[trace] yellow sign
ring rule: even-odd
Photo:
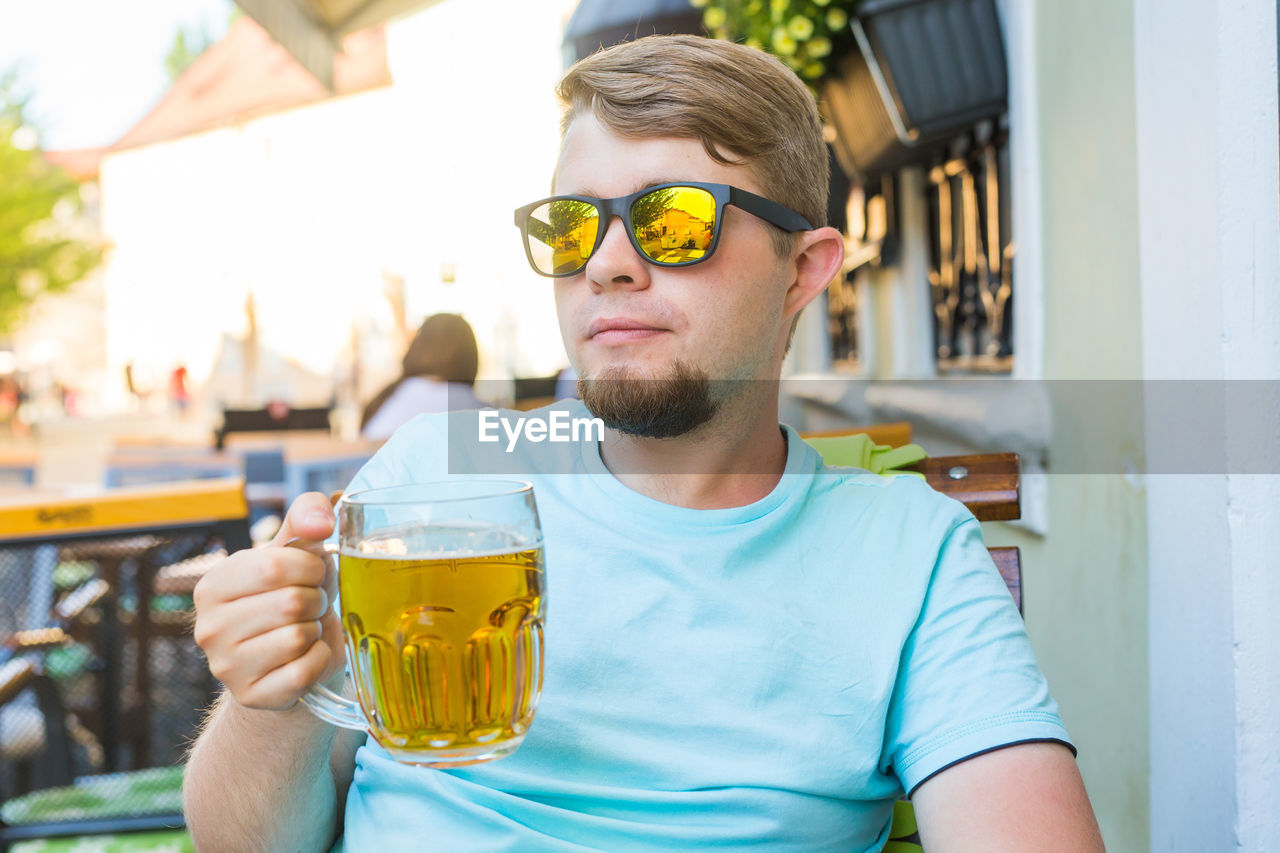
[[[0,501],[0,538],[29,538],[63,534],[105,532],[241,519],[248,517],[248,510],[242,477],[114,489],[90,496],[18,495]]]

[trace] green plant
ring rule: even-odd
[[[769,52],[781,59],[811,86],[836,73],[834,62],[855,46],[849,22],[860,0],[691,0],[692,5],[703,9],[703,24],[711,37],[741,43]]]
[[[78,185],[63,170],[47,162],[38,146],[39,136],[24,117],[29,96],[18,89],[16,70],[0,74],[0,336],[17,327],[27,306],[41,294],[62,292],[92,271],[102,259],[103,247],[76,237],[72,225],[82,204]]]

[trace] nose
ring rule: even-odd
[[[619,289],[640,290],[648,287],[650,283],[650,265],[637,253],[626,232],[626,226],[620,217],[614,216],[609,219],[605,226],[606,230],[599,246],[589,259],[585,269],[586,278],[593,290],[600,291],[613,288]]]

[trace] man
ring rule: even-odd
[[[443,772],[397,764],[373,742],[321,724],[295,703],[312,682],[340,683],[344,658],[321,559],[282,542],[330,537],[335,521],[322,495],[300,497],[273,547],[232,555],[197,589],[197,639],[227,689],[192,753],[186,788],[188,823],[202,850],[326,850],[338,836],[347,850],[537,851],[741,849],[879,851],[893,803],[906,790],[913,798],[924,844],[930,851],[1101,850],[1101,841],[1067,739],[1019,620],[967,510],[917,481],[826,467],[777,417],[777,378],[797,315],[841,269],[840,233],[823,226],[827,159],[812,97],[781,63],[741,46],[689,37],[648,38],[597,54],[571,69],[559,88],[566,111],[552,197],[516,212],[532,266],[553,278],[560,326],[588,409],[610,427],[603,442],[526,445],[512,453],[478,441],[474,412],[420,418],[400,430],[352,484],[352,489],[494,472],[503,460],[534,482],[546,540],[551,600],[543,693],[537,716],[521,749],[503,760]]]

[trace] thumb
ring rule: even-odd
[[[272,545],[282,545],[296,539],[314,542],[323,541],[332,534],[335,524],[335,517],[328,497],[319,492],[309,492],[298,497],[291,506],[280,529],[272,541]]]

